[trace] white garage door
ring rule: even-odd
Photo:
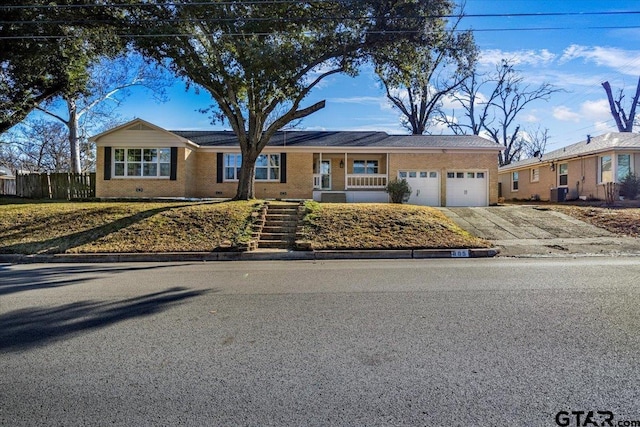
[[[405,179],[411,187],[412,191],[407,203],[411,204],[429,206],[440,206],[440,182],[439,173],[435,171],[426,171],[399,171],[399,179]]]
[[[488,201],[487,193],[488,191],[488,173],[485,171],[448,171],[446,181],[446,206],[488,206]]]

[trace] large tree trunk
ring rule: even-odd
[[[72,173],[80,173],[82,172],[80,156],[80,143],[78,135],[78,114],[75,100],[71,99],[66,99],[69,114],[69,118],[67,124],[69,134],[70,152],[71,161],[70,164]]]
[[[640,97],[640,78],[638,82],[633,100],[631,104],[629,115],[627,115],[622,104],[623,96],[622,91],[616,100],[613,96],[611,87],[608,81],[603,82],[602,85],[606,93],[611,114],[615,121],[619,132],[632,132],[636,114],[636,110]]]
[[[258,154],[254,149],[246,153],[243,149],[242,158],[242,162],[240,172],[238,179],[238,186],[236,195],[233,200],[249,200],[255,198],[255,165]]]

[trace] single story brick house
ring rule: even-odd
[[[581,199],[606,199],[605,188],[607,183],[621,181],[630,173],[640,173],[640,134],[628,133],[607,133],[601,136],[589,137],[582,141],[545,154],[539,158],[533,158],[520,161],[499,168],[499,177],[501,194],[506,200],[521,199],[536,199],[557,201]]]
[[[477,136],[435,136],[389,135],[383,132],[280,131],[276,133],[256,163],[255,195],[259,198],[300,199],[349,202],[389,202],[386,184],[394,178],[406,178],[413,190],[408,203],[435,206],[484,206],[498,202],[498,154],[500,145]],[[227,198],[235,196],[241,159],[240,148],[234,133],[229,131],[168,131],[140,118],[90,138],[97,145],[96,196],[101,198],[146,197]]]

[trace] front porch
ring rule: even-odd
[[[385,190],[389,179],[388,174],[388,154],[382,153],[378,154],[322,153],[315,153],[313,160],[313,198],[317,201],[350,202],[388,202],[388,196]]]

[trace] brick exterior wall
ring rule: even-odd
[[[96,177],[96,196],[102,198],[143,198],[166,197],[233,198],[237,190],[237,182],[217,182],[217,152],[195,147],[169,132],[143,125],[119,130],[100,136],[97,142]],[[379,174],[388,173],[389,179],[397,178],[399,170],[423,170],[438,171],[441,183],[441,205],[446,207],[446,171],[482,171],[488,174],[488,184],[489,204],[498,203],[498,184],[497,155],[496,151],[446,150],[448,152],[418,153],[414,152],[400,153],[349,153],[343,169],[339,166],[345,157],[344,153],[327,153],[322,155],[323,160],[330,160],[332,169],[332,190],[341,191],[345,189],[345,174],[353,172],[353,160],[379,160]],[[120,178],[112,176],[110,180],[104,180],[104,147],[148,148],[177,147],[177,180],[151,178]],[[286,183],[255,181],[255,197],[263,198],[311,199],[313,195],[314,164],[321,156],[311,150],[307,152],[288,152],[286,156]],[[268,148],[264,153],[278,153],[277,149]]]
[[[96,168],[97,173],[96,192],[97,197],[166,197],[231,198],[236,194],[237,182],[229,182],[217,183],[217,152],[197,152],[189,148],[178,148],[178,169],[176,182],[165,179],[151,179],[113,178],[105,181],[103,177],[104,147],[99,147]],[[389,165],[386,164],[386,154],[349,154],[347,164],[343,170],[339,166],[340,161],[345,159],[343,154],[323,154],[323,160],[332,160],[332,187],[335,191],[344,189],[345,168],[349,174],[353,171],[353,160],[375,159],[379,160],[380,173],[384,173],[388,170],[390,179],[396,178],[399,170],[434,170],[439,172],[441,180],[441,205],[446,207],[446,171],[487,171],[489,179],[489,204],[498,203],[498,188],[497,155],[493,153],[459,152],[422,154],[396,153],[389,154]],[[277,198],[310,199],[313,194],[313,169],[314,153],[287,153],[287,183],[255,181],[255,194],[257,198]]]
[[[498,203],[498,157],[497,153],[467,152],[459,152],[451,151],[446,153],[417,154],[405,153],[400,154],[392,153],[389,156],[389,179],[397,178],[399,170],[426,170],[439,172],[441,189],[440,193],[441,197],[441,206],[446,206],[446,171],[484,171],[488,172],[489,182],[489,204],[493,205]]]
[[[110,180],[104,180],[104,147],[100,146],[97,150],[96,167],[96,197],[101,198],[143,198],[166,197],[187,197],[191,196],[190,191],[186,185],[193,181],[192,167],[196,154],[194,151],[188,148],[178,148],[177,176],[175,181],[164,178],[118,178],[112,176]]]
[[[313,181],[313,153],[287,153],[287,183],[255,181],[255,197],[260,198],[281,198],[308,199],[312,197]],[[235,196],[238,185],[236,181],[230,182],[217,183],[217,152],[198,152],[195,164],[195,197],[215,197],[230,198]]]
[[[499,171],[499,177],[502,187],[502,193],[505,200],[524,199],[529,199],[538,194],[542,201],[550,201],[551,188],[558,187],[559,183],[558,173],[560,164],[568,163],[567,198],[572,200],[583,197],[605,200],[605,192],[603,186],[598,182],[599,160],[601,156],[606,155],[617,156],[617,154],[632,154],[633,169],[637,175],[640,170],[640,154],[622,151],[614,151],[568,160],[559,160],[555,162],[555,170],[552,170],[550,162],[542,162],[534,166],[530,165],[525,167],[513,170]],[[519,171],[519,191],[512,191],[512,174],[515,170]],[[531,182],[530,176],[532,167],[540,168],[540,182]]]

